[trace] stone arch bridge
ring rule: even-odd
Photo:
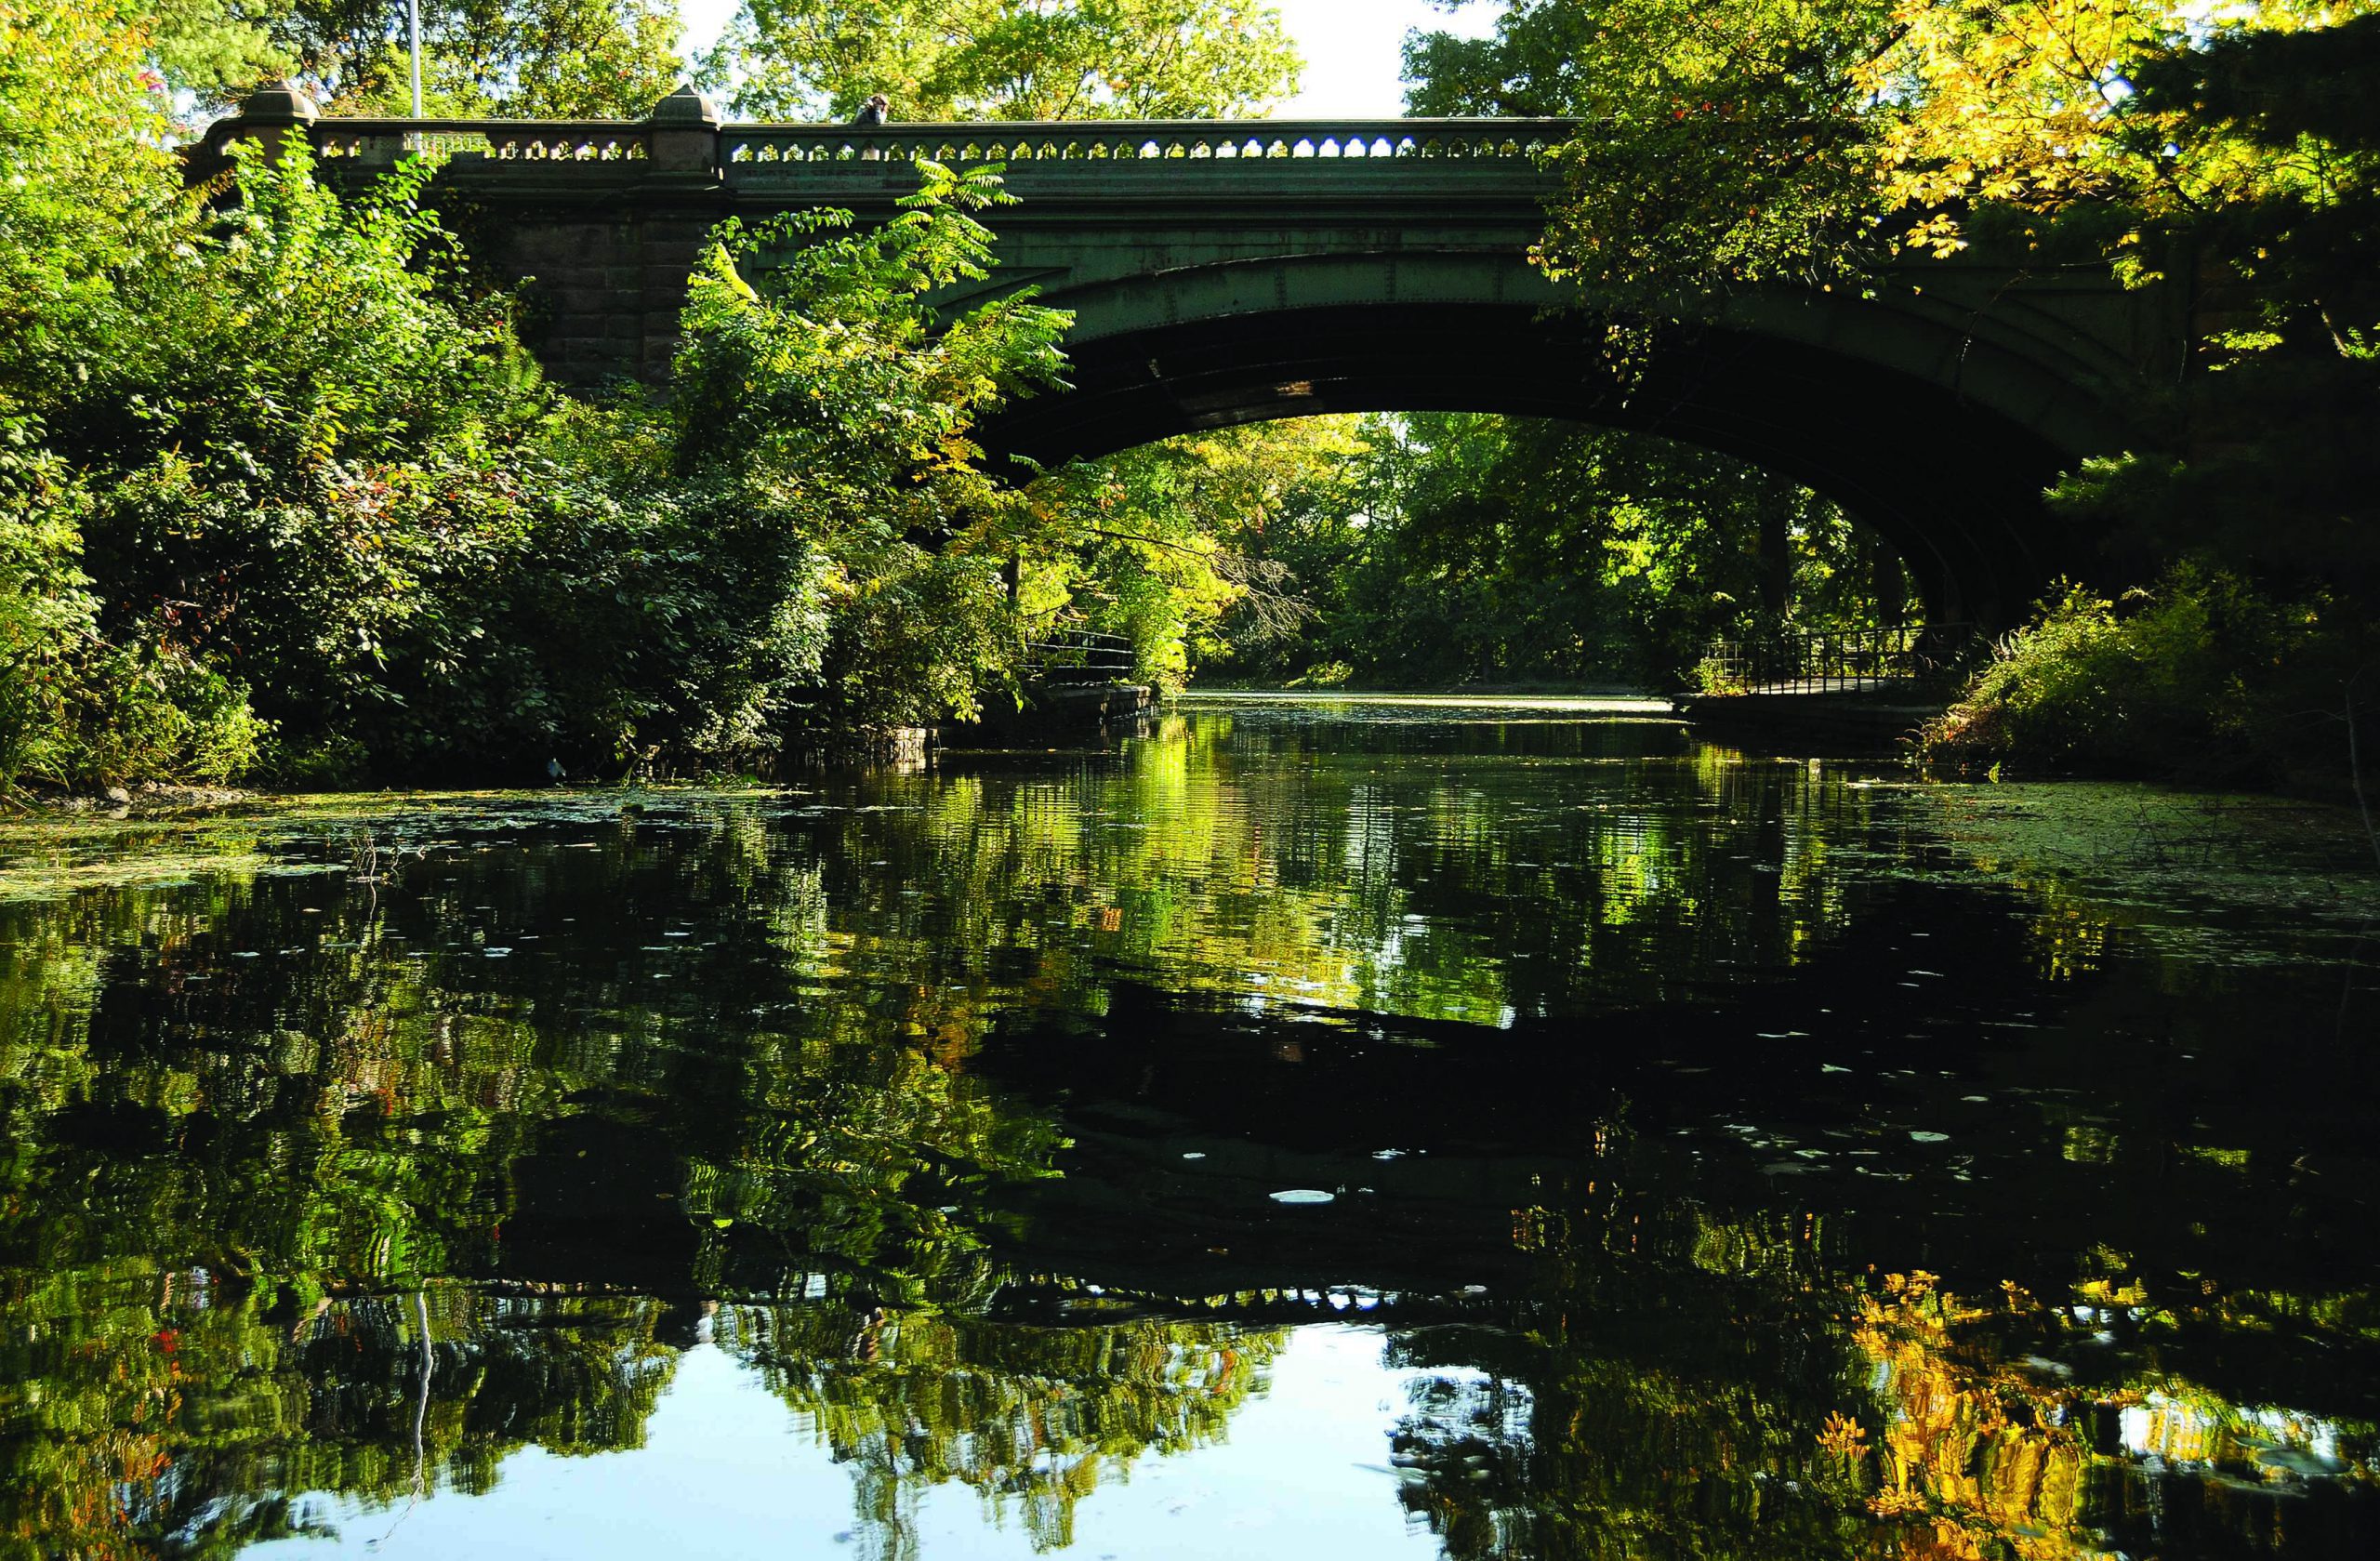
[[[324,118],[297,92],[275,88],[217,126],[193,157],[203,172],[234,138],[307,135],[331,178],[359,179],[424,147],[449,154],[436,188],[466,218],[482,263],[533,282],[528,338],[552,372],[572,382],[666,370],[689,271],[713,223],[824,205],[881,218],[917,182],[909,160],[1001,161],[1021,205],[997,215],[1000,267],[981,292],[1035,285],[1049,305],[1074,311],[1072,390],[1023,401],[985,433],[994,449],[1045,464],[1098,456],[1170,434],[1260,419],[1341,411],[1465,410],[1568,418],[1655,432],[1747,458],[1833,497],[1901,549],[1940,618],[2008,623],[2056,573],[2107,574],[2109,562],[2043,514],[2041,489],[2082,456],[2126,447],[2131,411],[2186,370],[2191,329],[2182,288],[2123,291],[2100,265],[2025,270],[1984,258],[1911,261],[1871,298],[1808,291],[1741,298],[1719,323],[1663,344],[1646,378],[1622,396],[1599,354],[1600,325],[1526,264],[1554,184],[1533,155],[1572,126],[1544,120],[921,124],[866,127],[723,124],[706,98],[682,88],[642,121],[565,123]]]

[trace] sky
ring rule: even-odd
[[[1449,17],[1423,0],[1273,0],[1307,62],[1301,94],[1277,111],[1280,118],[1393,117],[1402,113],[1401,46],[1407,31],[1415,28],[1486,35],[1502,7],[1488,0],[1468,5]],[[689,50],[708,47],[735,9],[736,0],[679,0]]]

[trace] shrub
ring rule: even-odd
[[[2272,782],[2300,769],[2333,767],[2344,748],[2337,729],[2361,629],[2327,600],[2283,602],[2230,572],[2187,563],[2171,567],[2155,586],[2116,603],[2070,584],[2043,604],[2032,623],[2006,637],[1955,706],[1924,731],[1920,747],[1932,758],[2208,780]]]
[[[98,603],[81,566],[81,522],[92,506],[86,483],[67,477],[58,457],[33,445],[31,420],[20,418],[0,442],[0,793],[31,779],[64,786],[93,787],[149,780],[220,782],[237,778],[253,764],[265,729],[249,706],[245,690],[165,643],[112,644],[98,632]]]
[[[243,777],[254,766],[268,729],[251,708],[246,689],[169,645],[134,649],[107,647],[86,666],[78,704],[79,732],[67,779],[82,786],[148,780],[219,784]]]

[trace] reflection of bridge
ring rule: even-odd
[[[2123,292],[2099,265],[2030,270],[1981,259],[1909,262],[1874,296],[1781,291],[1739,298],[1716,327],[1675,334],[1642,384],[1624,395],[1605,366],[1592,313],[1543,314],[1566,297],[1525,263],[1553,183],[1533,154],[1571,128],[1552,121],[1191,122],[912,125],[871,128],[724,125],[702,96],[683,88],[641,122],[533,123],[331,120],[285,89],[260,94],[208,138],[202,165],[231,139],[305,128],[333,171],[384,168],[415,145],[449,152],[443,202],[497,271],[534,278],[531,340],[552,369],[572,380],[666,370],[688,270],[713,222],[824,205],[880,218],[914,185],[909,158],[1005,162],[1022,206],[997,214],[1002,267],[982,294],[1029,284],[1078,318],[1068,341],[1075,389],[1024,403],[988,432],[994,445],[1043,463],[1106,453],[1170,433],[1276,417],[1351,410],[1474,410],[1567,417],[1651,430],[1746,457],[1835,497],[1902,549],[1939,615],[2003,622],[2054,572],[2092,563],[2043,521],[2039,490],[2081,455],[2125,445],[2128,410],[2184,370],[2188,309],[2173,289]]]

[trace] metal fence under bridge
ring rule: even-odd
[[[1019,670],[1025,683],[1049,688],[1100,686],[1132,682],[1138,661],[1130,640],[1121,636],[1088,631],[1053,631],[1044,639],[1025,641]]]
[[[1714,642],[1704,662],[1705,682],[1712,691],[1762,694],[1911,693],[1933,689],[1951,680],[1968,660],[1979,636],[1974,624],[1958,623],[1772,635]]]

